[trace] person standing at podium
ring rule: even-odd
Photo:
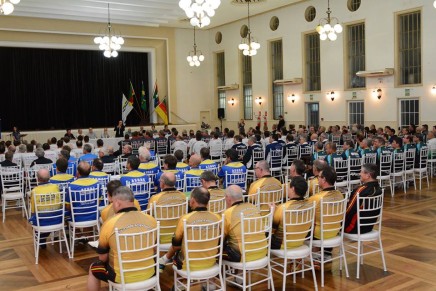
[[[124,135],[125,126],[124,125],[122,120],[121,119],[118,123],[118,124],[114,129],[115,133],[116,131],[115,137],[123,137]]]
[[[12,133],[11,133],[13,137],[14,141],[20,141],[21,136],[20,132],[16,126],[14,126],[13,129]]]

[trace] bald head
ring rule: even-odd
[[[255,173],[257,178],[262,178],[263,176],[270,175],[270,169],[267,161],[265,160],[260,160],[262,161],[258,161],[255,166]]]
[[[231,207],[235,202],[242,201],[243,199],[243,193],[241,188],[237,185],[231,185],[225,189],[225,201],[226,199],[227,208]]]
[[[176,183],[176,178],[174,173],[170,172],[165,172],[161,175],[160,180],[162,190],[163,189],[170,188],[174,188]]]
[[[85,161],[83,161],[79,163],[77,170],[79,177],[85,177],[89,176],[89,175],[91,171],[91,167],[89,163]]]
[[[48,170],[46,169],[40,169],[37,173],[37,178],[39,183],[46,183],[48,182],[50,178],[50,174]]]
[[[189,159],[189,166],[192,168],[197,168],[201,162],[201,157],[197,154],[192,155]]]

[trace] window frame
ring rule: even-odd
[[[356,76],[356,72],[366,70],[366,25],[364,21],[359,21],[346,25],[345,41],[344,48],[346,56],[344,61],[345,65],[344,71],[345,73],[345,88],[348,90],[355,90],[366,89],[366,78]],[[355,41],[351,40],[350,29],[359,27],[357,26],[363,26],[363,39]],[[361,50],[364,54],[357,54],[351,55],[350,52],[352,49],[351,45],[353,45],[358,42],[363,42]],[[360,57],[360,65],[363,61],[363,66],[355,65],[354,73],[351,68],[352,64],[358,62]],[[362,86],[357,86],[353,87],[353,82],[355,81],[358,83],[363,83]]]
[[[347,113],[348,120],[348,124],[350,127],[350,129],[352,125],[356,123],[362,125],[366,124],[365,123],[365,104],[363,100],[354,100],[346,102],[348,103],[347,107],[348,115]],[[355,112],[352,112],[351,107],[354,104],[359,104],[361,108],[360,112],[356,112],[358,111],[357,105],[355,109],[356,109]],[[352,121],[357,121],[357,119],[361,119],[360,122],[354,122]],[[355,116],[354,118],[351,116]]]
[[[305,92],[321,92],[322,89],[321,84],[321,69],[320,40],[319,35],[316,31],[304,34],[304,77],[305,75],[304,82],[304,88]],[[309,37],[312,38],[315,43],[316,41],[318,45],[313,48],[308,47],[309,45]],[[311,85],[312,79],[317,79],[319,86]],[[308,59],[315,53],[314,60],[310,63],[314,65],[311,67],[309,63],[312,59]],[[315,70],[315,75],[310,76],[311,72]]]
[[[420,108],[421,103],[419,98],[399,98],[398,101],[398,124],[399,128],[402,128],[409,125],[410,123],[419,124],[420,124],[421,111]],[[417,108],[417,111],[410,111],[410,103],[409,106],[409,110],[404,113],[403,112],[403,102],[413,102],[417,102],[418,103],[413,105],[413,108]],[[409,122],[407,124],[403,124],[403,114],[407,114],[409,115],[407,121]],[[413,117],[414,121],[412,122],[411,123],[412,119],[410,115],[414,115],[412,114],[417,114],[417,118]]]
[[[274,120],[278,120],[280,115],[284,115],[284,102],[283,93],[284,91],[283,84],[275,84],[274,81],[283,79],[283,42],[281,38],[276,40],[269,41],[270,55],[271,82],[272,86],[271,90],[272,98],[273,112],[272,117]],[[275,48],[274,45],[280,46],[280,48]],[[280,54],[277,55],[275,52],[279,52],[280,49]]]

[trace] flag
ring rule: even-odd
[[[159,116],[164,122],[165,125],[169,124],[168,123],[168,115],[166,101],[164,97],[164,100],[160,102],[159,103],[157,107],[155,109],[156,112]]]
[[[131,106],[133,106],[133,104],[135,96],[135,92],[132,84],[130,80],[129,100],[128,98],[128,100]]]
[[[159,101],[158,89],[157,82],[156,80],[155,84],[153,96],[154,104],[154,108],[156,109],[159,105],[160,102]]]
[[[133,109],[133,104],[128,100],[124,94],[123,93],[122,104],[122,120],[124,125],[126,121],[126,119],[128,115]]]
[[[143,111],[146,111],[147,107],[145,95],[144,83],[142,81],[141,94],[141,107]]]

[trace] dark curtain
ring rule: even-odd
[[[138,103],[134,102],[135,110],[142,114],[139,105],[141,101],[141,84],[143,80],[148,103],[148,57],[147,53],[120,52],[118,57],[108,59],[99,51],[91,51],[48,49],[18,48],[1,47],[0,52],[1,59],[0,68],[0,117],[3,131],[10,130],[14,125],[23,130],[37,130],[100,127],[111,127],[116,125],[121,118],[121,112],[122,92],[128,98],[130,83],[130,79],[135,90]],[[133,110],[127,118],[127,125],[137,125],[148,121],[148,114],[144,120]]]

